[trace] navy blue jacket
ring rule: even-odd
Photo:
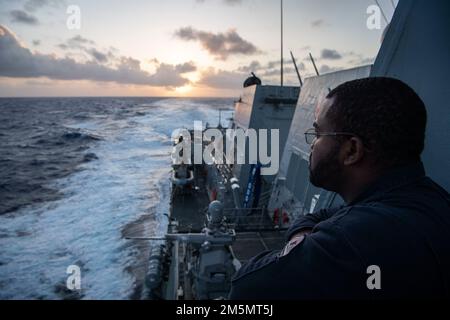
[[[353,202],[339,208],[321,210],[315,213],[299,217],[287,231],[287,241],[293,234],[306,229],[312,229],[312,233],[308,235],[286,255],[281,255],[279,251],[266,251],[253,258],[239,270],[232,280],[230,299],[330,299],[364,298],[450,297],[450,198],[448,192],[426,177],[422,162],[393,170],[381,178]],[[374,265],[379,267],[379,278],[380,289],[375,288],[369,289],[367,282],[373,283],[373,270],[367,268]]]

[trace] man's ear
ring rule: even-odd
[[[342,150],[343,158],[343,163],[348,166],[353,165],[361,161],[364,156],[365,152],[364,146],[361,139],[357,137],[354,136],[344,142]]]

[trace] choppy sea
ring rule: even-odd
[[[146,241],[126,240],[126,236],[161,235],[166,228],[170,197],[171,133],[178,128],[192,128],[195,120],[214,125],[218,123],[219,108],[232,109],[232,99],[136,98],[2,98],[0,102],[0,299],[127,299],[142,298],[145,290],[143,282],[149,245]],[[69,276],[66,269],[71,265],[79,266],[81,274],[81,289],[74,291],[67,289],[66,282]],[[222,117],[222,124],[226,125],[226,117]]]

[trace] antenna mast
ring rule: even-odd
[[[378,6],[381,12],[386,24],[388,24],[389,23],[383,9],[380,5],[378,0],[375,0],[376,5]]]
[[[283,87],[283,0],[281,0],[281,87]]]
[[[311,53],[309,53],[309,56],[314,68],[317,75],[318,76],[319,76],[319,72],[316,65]]]
[[[292,51],[290,51],[291,56],[296,72],[300,83],[300,87],[304,86],[303,85],[303,82],[300,74],[294,57]]]

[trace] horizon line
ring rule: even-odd
[[[212,99],[210,98],[219,99],[227,99],[238,98],[235,96],[130,96],[126,95],[108,96],[95,96],[81,95],[79,96],[0,96],[0,99],[15,99],[15,98],[19,99],[24,98],[22,99],[50,98],[149,98],[182,99],[190,98],[197,99]]]

